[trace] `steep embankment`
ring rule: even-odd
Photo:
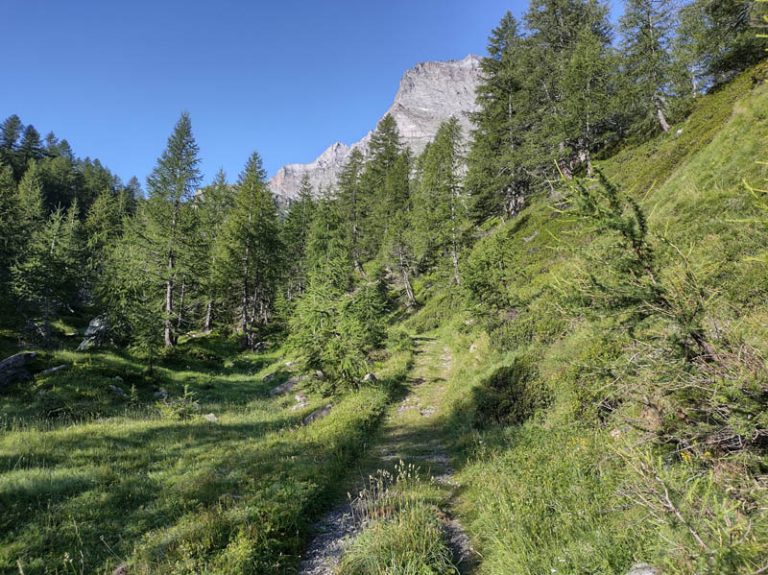
[[[768,548],[768,493],[766,489],[766,375],[766,268],[753,257],[765,254],[768,240],[764,217],[741,181],[765,182],[766,169],[755,162],[768,158],[768,86],[752,80],[755,71],[701,100],[690,118],[667,135],[602,162],[603,171],[641,205],[647,216],[660,276],[676,308],[630,326],[620,310],[599,310],[583,286],[617,253],[609,231],[598,233],[550,198],[535,199],[519,218],[498,226],[477,243],[466,262],[467,287],[473,295],[475,311],[448,318],[455,332],[467,332],[473,342],[456,349],[457,379],[465,382],[464,406],[456,410],[458,427],[467,439],[467,462],[457,477],[465,487],[460,508],[484,560],[478,573],[624,573],[636,562],[649,562],[669,573],[762,573]],[[680,323],[694,311],[718,356],[710,361],[681,359]],[[482,313],[481,330],[469,325]],[[440,316],[437,305],[424,311]]]

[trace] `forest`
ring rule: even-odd
[[[306,178],[298,197],[285,202],[272,195],[259,152],[253,152],[240,173],[203,181],[191,116],[182,112],[146,182],[123,181],[97,159],[78,157],[70,143],[11,114],[0,128],[0,359],[0,430],[0,573],[200,573],[483,574],[768,573],[768,286],[768,190],[767,3],[759,0],[627,0],[617,23],[601,0],[532,0],[521,20],[508,12],[490,33],[470,133],[463,133],[457,117],[446,122],[418,157],[403,144],[394,118],[384,116],[364,151],[354,150],[335,187],[315,190]],[[306,557],[325,514],[345,504],[351,491],[356,528],[337,565],[311,571]],[[466,554],[446,534],[455,523],[470,542]],[[396,455],[377,457],[376,444]]]

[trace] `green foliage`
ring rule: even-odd
[[[330,285],[312,284],[297,305],[291,320],[291,332],[289,343],[296,354],[303,358],[309,368],[322,370],[335,385],[342,387],[356,387],[369,369],[368,353],[382,346],[386,340],[385,317],[387,302],[382,281],[362,284],[351,293],[341,293]]]
[[[545,408],[551,400],[548,391],[537,386],[534,368],[531,361],[524,357],[515,357],[511,363],[499,368],[479,386],[473,389],[476,412],[475,417],[476,425],[481,428],[494,424],[509,425],[519,425],[534,415],[536,411]]]
[[[12,272],[14,290],[17,296],[25,305],[26,312],[34,318],[40,317],[43,321],[43,337],[47,340],[50,335],[50,322],[59,308],[70,306],[74,303],[82,274],[80,263],[82,251],[77,206],[75,203],[66,214],[61,209],[54,212],[43,226],[33,232],[28,245],[25,248],[25,256],[14,265]]]
[[[233,206],[216,241],[213,265],[217,283],[229,301],[240,301],[237,312],[243,342],[246,347],[253,347],[257,342],[258,328],[262,328],[269,322],[275,301],[282,263],[277,211],[274,199],[266,183],[266,176],[260,157],[255,152],[249,159],[239,178]]]
[[[189,385],[185,385],[181,396],[177,398],[165,398],[164,400],[157,402],[156,406],[163,418],[168,419],[188,420],[200,411],[200,405],[195,393],[189,389]]]

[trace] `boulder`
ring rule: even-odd
[[[296,385],[302,381],[302,378],[298,376],[293,376],[286,381],[272,389],[270,392],[270,396],[274,397],[276,396],[283,395],[291,391]]]
[[[374,383],[378,381],[378,379],[375,375],[375,374],[369,372],[363,377],[362,382],[365,383]]]
[[[3,360],[0,364],[0,389],[8,385],[21,381],[28,381],[32,379],[32,375],[26,366],[37,356],[34,352],[20,352]]]
[[[108,341],[109,327],[106,318],[103,316],[98,316],[91,320],[84,334],[84,339],[78,347],[77,351],[84,351],[99,347]]]
[[[332,404],[330,404],[325,406],[314,411],[302,420],[303,425],[308,425],[325,417],[331,412],[332,408]]]
[[[109,385],[110,390],[115,396],[123,398],[127,397],[127,395],[125,391],[120,387],[115,385]]]

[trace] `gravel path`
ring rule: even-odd
[[[450,512],[452,500],[458,488],[447,450],[441,440],[441,435],[445,432],[440,414],[446,387],[452,365],[452,356],[448,347],[440,347],[438,341],[423,341],[420,347],[410,381],[408,392],[402,401],[390,408],[385,418],[378,444],[372,449],[375,456],[371,469],[391,468],[401,461],[414,464],[446,488],[446,512],[441,513],[440,519],[443,524],[447,541],[453,553],[454,563],[462,574],[470,574],[478,557],[461,524]],[[299,575],[333,575],[348,542],[360,532],[363,526],[355,520],[350,502],[345,502],[333,508],[316,523],[314,529],[316,534],[304,553],[299,568]]]

